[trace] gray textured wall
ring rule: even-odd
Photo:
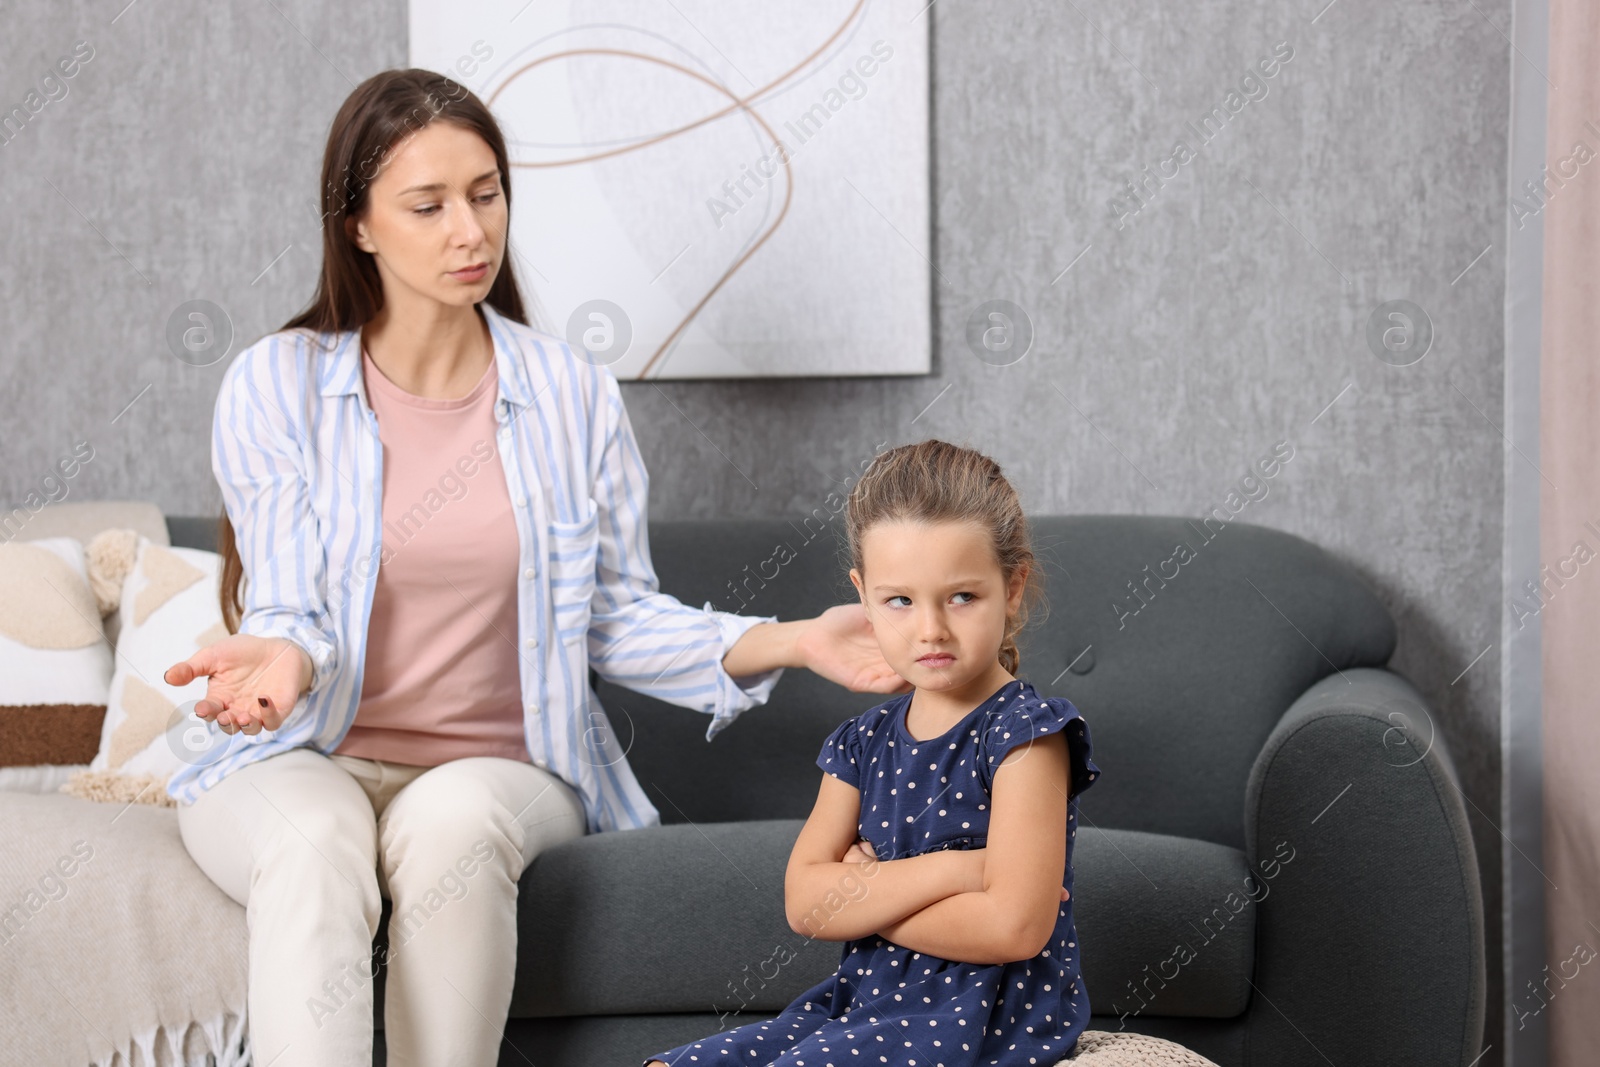
[[[1221,502],[1255,459],[1287,439],[1295,457],[1239,518],[1300,533],[1353,563],[1379,591],[1401,624],[1397,666],[1432,700],[1438,728],[1460,766],[1480,857],[1489,924],[1490,1043],[1501,1025],[1498,651],[1501,603],[1503,210],[1506,170],[1509,1],[1349,0],[1284,5],[1243,0],[1146,4],[942,1],[924,15],[932,34],[935,373],[929,378],[627,385],[625,395],[653,473],[655,516],[785,516],[809,511],[881,443],[938,435],[986,449],[1004,465],[1034,512],[1202,513]],[[148,497],[170,512],[212,513],[221,506],[206,457],[212,402],[223,365],[194,369],[168,355],[163,330],[177,305],[201,297],[227,308],[242,348],[303,306],[317,271],[316,173],[328,120],[355,82],[406,60],[405,7],[399,0],[231,5],[118,1],[10,8],[0,45],[0,111],[19,105],[78,40],[94,48],[57,98],[0,145],[5,258],[0,297],[9,313],[0,416],[0,500],[43,490],[54,462],[86,439],[95,456],[67,486],[73,498]],[[1366,343],[1367,318],[1378,304],[1403,297],[1425,308],[1437,332],[1427,356],[1409,367],[1379,361]],[[1036,332],[1031,352],[1010,367],[981,362],[965,342],[968,314],[991,298],[1021,305]],[[1283,41],[1294,56],[1204,145],[1190,128]],[[1119,228],[1107,204],[1182,138],[1195,154]]]

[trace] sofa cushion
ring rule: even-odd
[[[1253,977],[1257,901],[1266,899],[1282,863],[1261,861],[1268,873],[1252,876],[1243,852],[1205,841],[1132,831],[1102,830],[1081,823],[1074,849],[1074,919],[1082,948],[1081,969],[1094,1014],[1117,1016],[1132,1030],[1132,1017],[1235,1017],[1247,1009]]]
[[[772,1014],[836,970],[843,949],[839,942],[813,941],[789,930],[783,910],[784,871],[802,820],[766,820],[662,827],[589,835],[549,849],[524,873],[519,892],[519,971],[510,1014],[519,1017],[679,1012],[716,1012],[728,1027],[745,1022],[740,1013]],[[1075,919],[1083,950],[1082,969],[1095,1014],[1232,1017],[1244,1010],[1249,998],[1257,899],[1271,884],[1249,878],[1243,854],[1227,846],[1139,832],[1084,829],[1074,845]]]
[[[762,820],[700,825],[674,825],[587,835],[540,853],[520,882],[518,973],[510,1012],[516,1016],[595,1015],[685,1011],[727,1013],[775,1010],[835,970],[841,952],[838,943],[813,941],[791,931],[784,915],[784,871],[802,823],[796,820]]]

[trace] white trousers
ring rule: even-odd
[[[296,749],[238,769],[178,812],[181,836],[192,858],[223,891],[246,907],[249,934],[248,1025],[257,1067],[364,1067],[373,1061],[373,950],[383,898],[391,899],[384,1020],[389,1067],[496,1067],[517,962],[517,880],[542,850],[586,833],[581,799],[566,781],[529,763],[495,757],[464,758],[430,768]]]

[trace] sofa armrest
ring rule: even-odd
[[[1340,1063],[1469,1064],[1481,1054],[1486,1002],[1483,901],[1463,795],[1437,725],[1414,687],[1386,669],[1352,669],[1324,678],[1291,704],[1253,764],[1245,804],[1246,853],[1252,870],[1272,870],[1270,890],[1258,903],[1254,991],[1247,1021],[1251,1064]],[[1292,861],[1263,868],[1282,855],[1292,848]]]

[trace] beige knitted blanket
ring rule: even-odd
[[[1214,1062],[1175,1043],[1162,1039],[1133,1033],[1086,1030],[1080,1034],[1072,1056],[1060,1061],[1060,1067],[1218,1067]]]
[[[4,1034],[4,1062],[41,1067],[178,1067],[216,1062],[217,1067],[249,1067],[246,1027],[247,933],[244,909],[225,895],[195,864],[180,840],[175,809],[140,804],[98,803],[67,795],[0,792],[0,1034]]]

